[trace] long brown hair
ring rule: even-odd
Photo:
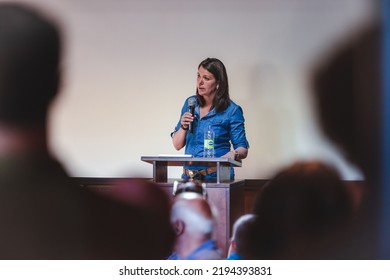
[[[218,112],[222,112],[230,105],[230,101],[228,79],[226,69],[223,63],[219,59],[213,58],[208,58],[199,63],[198,70],[201,66],[206,70],[213,74],[219,85],[213,103],[212,107]],[[198,90],[196,90],[196,94],[198,99],[198,101],[201,107],[206,103],[203,97],[199,95]]]

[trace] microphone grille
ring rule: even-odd
[[[192,97],[188,99],[188,106],[195,106],[197,102],[196,99],[197,98]]]

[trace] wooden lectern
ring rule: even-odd
[[[172,192],[173,182],[168,182],[167,173],[168,166],[178,166],[205,165],[206,167],[217,166],[217,182],[206,182],[206,189],[208,196],[208,200],[210,204],[214,205],[218,213],[217,225],[213,236],[225,257],[228,250],[232,227],[235,220],[245,213],[244,194],[245,180],[232,182],[230,179],[230,166],[241,167],[241,163],[227,158],[197,158],[181,156],[144,156],[140,159],[153,165],[153,180],[159,184],[167,193],[173,197]]]
[[[168,173],[167,166],[182,166],[201,165],[206,167],[215,166],[217,167],[217,183],[228,182],[230,181],[230,167],[241,167],[242,163],[228,158],[198,158],[183,156],[142,156],[140,160],[153,164],[153,180],[156,182],[167,182],[168,178]]]

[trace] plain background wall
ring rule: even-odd
[[[169,135],[178,121],[181,108],[186,97],[195,93],[197,65],[206,57],[217,57],[225,63],[229,77],[231,98],[242,106],[246,120],[247,137],[250,143],[249,156],[235,173],[238,179],[267,178],[281,166],[297,159],[321,158],[336,165],[345,179],[361,179],[360,172],[344,160],[336,148],[325,139],[317,126],[308,87],[311,67],[338,41],[344,38],[371,18],[373,13],[373,1],[369,0],[201,0],[193,1],[171,0],[24,0],[36,5],[51,13],[61,24],[64,30],[65,48],[63,67],[64,74],[61,93],[51,111],[50,134],[50,147],[72,176],[95,177],[152,176],[152,166],[139,160],[142,155],[172,154],[181,153],[174,150]],[[179,177],[180,169],[170,169],[169,177]]]

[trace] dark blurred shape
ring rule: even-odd
[[[378,175],[380,163],[380,146],[381,88],[381,30],[378,24],[374,24],[354,33],[332,50],[314,69],[312,86],[317,111],[320,124],[326,135],[344,152],[346,157],[361,168],[368,181],[375,183],[378,179]]]
[[[344,183],[335,169],[318,161],[310,161],[306,162],[298,162],[281,170],[262,188],[256,199],[253,211],[257,218],[248,239],[249,244],[242,254],[247,259],[317,259],[338,258],[340,233],[352,221],[353,211],[351,198]]]
[[[382,145],[382,97],[381,93],[382,77],[382,39],[383,29],[379,20],[357,31],[333,49],[314,69],[312,83],[314,96],[320,124],[326,134],[345,154],[346,158],[360,167],[365,177],[366,186],[360,209],[361,214],[355,225],[350,230],[350,238],[344,245],[345,251],[350,252],[353,258],[371,259],[378,257],[378,245],[376,240],[379,235],[379,222],[381,215],[381,204],[383,192],[380,188],[381,172],[389,172],[382,169],[383,150]]]
[[[60,33],[55,23],[47,17],[30,7],[19,4],[10,4],[0,3],[0,225],[0,259],[165,259],[173,246],[174,236],[169,220],[168,198],[155,186],[138,182],[128,182],[125,187],[112,189],[111,198],[74,184],[61,166],[48,152],[47,145],[46,117],[49,104],[55,96],[59,85],[61,48]],[[133,197],[134,193],[125,193],[124,188],[137,190],[137,196]],[[154,205],[144,205],[151,200]],[[120,195],[123,201],[117,200]]]
[[[0,62],[0,122],[20,124],[23,125],[41,123],[45,122],[47,109],[50,103],[57,93],[59,82],[59,72],[61,52],[61,42],[60,33],[57,27],[47,18],[20,5],[2,3],[0,13]]]

